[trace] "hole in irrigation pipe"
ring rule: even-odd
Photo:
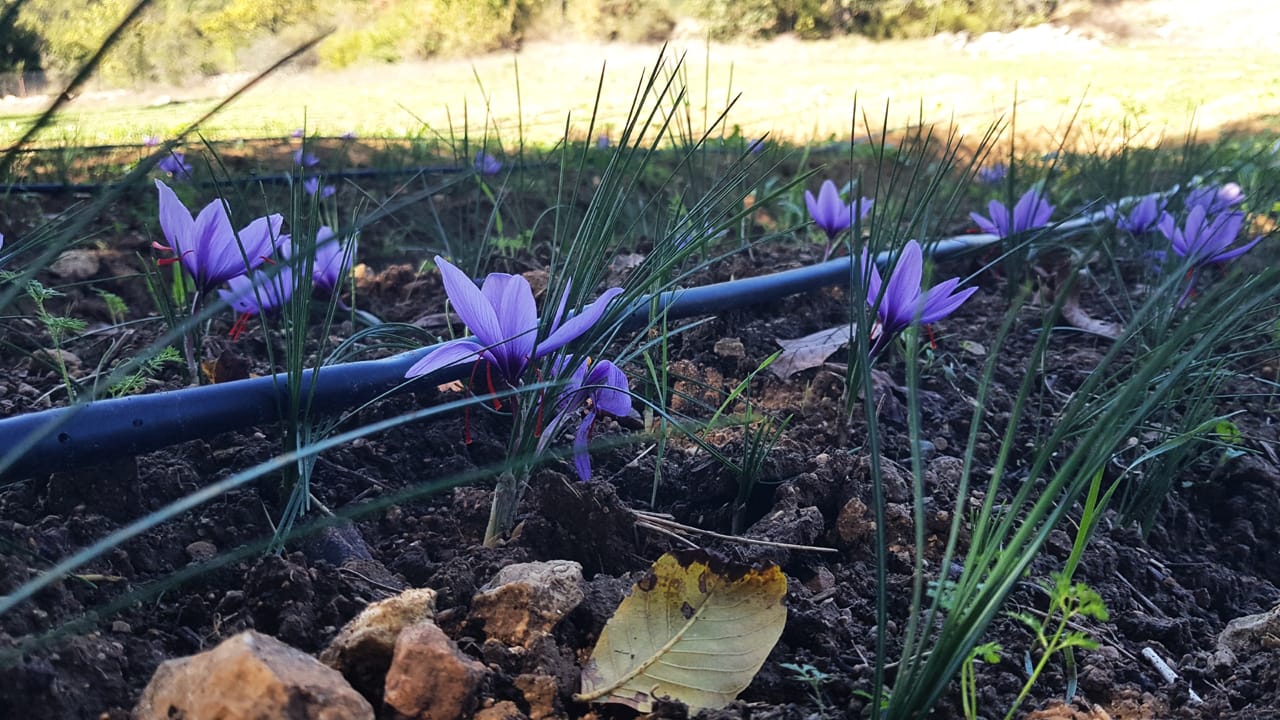
[[[66,443],[71,439],[69,434],[65,432],[61,432],[57,437],[58,441],[61,443]]]
[[[141,418],[135,418],[132,422],[132,427],[139,428],[143,426],[144,422]]]

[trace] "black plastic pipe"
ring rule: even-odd
[[[288,399],[287,376],[283,372],[272,376],[94,402],[37,412],[0,420],[0,459],[22,452],[3,475],[18,477],[84,466],[153,451],[175,444],[279,420]],[[851,259],[847,257],[772,274],[662,293],[658,304],[673,320],[774,301],[825,286],[847,283],[851,276]],[[358,406],[398,388],[408,389],[404,376],[410,367],[438,345],[378,360],[346,363],[303,372],[302,388],[315,381],[311,411],[318,413],[334,413]],[[995,244],[1000,238],[989,234],[973,234],[944,239],[928,245],[929,256],[940,260]],[[1102,216],[1099,212],[1057,225],[1055,235],[1069,235],[1090,227]],[[643,326],[652,310],[649,297],[634,302],[623,324]],[[443,370],[435,377],[441,381],[464,378],[471,370],[465,366]],[[876,258],[882,267],[891,258],[887,251]]]

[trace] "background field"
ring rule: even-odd
[[[853,98],[879,128],[886,103],[890,103],[890,126],[954,119],[966,133],[978,133],[1017,104],[1018,134],[1056,146],[1056,135],[1079,106],[1078,141],[1103,145],[1140,129],[1143,138],[1179,137],[1194,124],[1202,132],[1275,129],[1280,99],[1280,49],[1257,39],[1278,11],[1261,2],[1237,2],[1231,11],[1205,16],[1202,3],[1168,0],[1096,12],[1074,28],[1043,26],[971,39],[948,35],[926,40],[875,42],[856,37],[806,42],[787,37],[757,43],[709,44],[699,39],[673,42],[671,53],[687,53],[686,70],[693,96],[688,107],[696,127],[741,93],[729,119],[747,138],[763,135],[798,141],[848,138]],[[551,144],[562,136],[568,114],[577,133],[585,132],[602,72],[608,72],[596,126],[607,132],[620,126],[643,68],[653,64],[660,46],[587,43],[536,43],[517,52],[350,68],[285,72],[271,77],[202,129],[212,139],[279,137],[303,125],[325,136],[354,131],[364,136],[416,137],[462,131],[465,122],[472,136],[499,133],[503,144],[513,145],[522,130],[527,143]],[[60,120],[43,134],[39,144],[59,146],[138,142],[148,134],[167,136],[199,116],[250,75],[245,72],[179,86],[138,90],[96,89],[77,98]],[[37,96],[0,101],[0,143],[12,142],[49,98]]]

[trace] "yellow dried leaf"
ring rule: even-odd
[[[692,712],[725,707],[751,682],[780,636],[786,619],[786,578],[775,564],[763,568],[732,563],[714,557],[703,551],[689,551],[664,554],[635,586],[606,625],[582,674],[582,692],[575,698],[582,701],[622,703],[641,712],[649,712],[658,697],[684,702]]]

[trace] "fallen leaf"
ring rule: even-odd
[[[800,371],[820,366],[834,353],[849,342],[856,327],[852,325],[843,325],[823,330],[797,339],[774,339],[784,349],[777,359],[769,366],[769,370],[780,379],[785,380]]]
[[[606,625],[582,673],[582,692],[574,696],[577,701],[622,703],[640,712],[650,712],[659,697],[684,702],[692,712],[725,707],[750,683],[781,635],[787,614],[783,601],[788,586],[784,575],[775,564],[763,568],[728,562],[700,550],[664,554],[624,599]]]
[[[1064,319],[1074,327],[1089,333],[1110,339],[1117,339],[1124,329],[1118,324],[1093,318],[1079,306],[1079,290],[1078,285],[1073,285],[1070,290],[1070,294],[1064,301],[1061,312]]]

